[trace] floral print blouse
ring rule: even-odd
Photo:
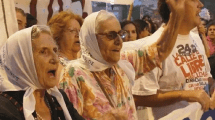
[[[63,73],[60,80],[59,87],[60,89],[64,89],[69,99],[77,110],[85,119],[90,120],[95,120],[99,118],[103,115],[109,112],[113,109],[119,109],[128,115],[128,120],[138,120],[133,96],[132,95],[132,84],[123,70],[117,65],[112,66],[110,73],[110,77],[107,76],[104,71],[96,72],[92,72],[80,66],[73,64],[68,64],[68,66],[64,68]],[[160,64],[158,57],[157,50],[153,45],[149,47],[145,47],[139,50],[135,50],[123,51],[121,55],[121,59],[129,61],[134,67],[136,73],[136,77],[139,77],[143,75],[143,73],[147,72],[154,68],[155,66],[159,66]]]

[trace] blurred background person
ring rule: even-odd
[[[201,18],[201,23],[204,27],[205,31],[205,35],[207,31],[207,27],[206,27],[208,23],[208,21],[203,18]]]
[[[27,28],[37,24],[38,21],[37,20],[35,17],[28,13],[26,13],[27,19],[26,29]]]
[[[73,60],[78,58],[78,53],[80,50],[79,33],[81,26],[83,22],[82,18],[80,16],[73,13],[71,12],[63,11],[55,15],[49,20],[48,25],[50,28],[53,34],[54,39],[56,42],[59,48],[59,56],[62,64],[63,64],[67,63],[65,61]]]
[[[156,30],[155,26],[153,22],[154,21],[152,21],[150,16],[148,15],[144,15],[146,16],[143,16],[142,20],[146,22],[147,23],[148,23],[149,27],[149,31],[152,35]]]
[[[83,22],[82,18],[80,16],[73,13],[71,12],[63,11],[55,15],[49,20],[48,25],[50,28],[52,32],[54,40],[55,40],[59,48],[59,50],[58,55],[60,60],[60,64],[57,71],[57,77],[59,80],[59,78],[61,71],[66,64],[71,60],[77,59],[79,55],[78,54],[80,50],[79,33],[81,27]]]
[[[20,8],[15,7],[17,8],[15,8],[16,12],[16,16],[18,25],[18,29],[20,30],[26,28],[26,15],[24,11]]]
[[[150,34],[148,25],[145,21],[138,19],[139,20],[135,20],[134,22],[137,27],[138,37],[139,39],[142,38],[149,36]]]
[[[215,22],[211,22],[208,27],[207,30],[207,39],[210,50],[210,55],[214,55],[215,51]]]
[[[123,40],[124,42],[137,40],[138,38],[137,28],[135,24],[131,21],[125,21],[121,22],[121,27],[123,31],[124,29],[127,33],[127,35]]]

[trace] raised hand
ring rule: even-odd
[[[185,0],[166,0],[166,2],[172,14],[174,14],[179,15],[182,19],[184,17],[185,11]]]

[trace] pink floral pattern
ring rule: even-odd
[[[114,103],[118,109],[122,108],[129,117],[129,120],[137,120],[137,115],[135,106],[134,101],[131,90],[131,84],[128,79],[126,75],[120,67],[116,65],[114,68],[115,72],[113,73],[118,73],[118,75],[114,74],[113,75],[113,81],[108,82],[104,83],[105,82],[101,80],[103,85],[107,92],[111,101],[109,101],[97,81],[94,77],[93,73],[85,69],[77,67],[70,66],[66,67],[64,72],[63,77],[60,81],[59,88],[64,90],[67,94],[69,98],[69,99],[74,105],[74,106],[77,110],[85,119],[90,120],[95,120],[99,118],[103,115],[109,112],[114,109],[111,105],[110,102],[114,102]],[[101,79],[106,80],[106,76],[104,76],[103,72],[99,72],[98,75],[103,77],[101,77]]]

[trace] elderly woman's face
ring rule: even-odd
[[[33,50],[33,54],[35,66],[38,78],[39,81],[42,86],[43,87],[47,89],[55,86],[58,84],[58,80],[56,78],[56,71],[58,67],[58,61],[59,63],[58,57],[56,53],[58,50],[57,46],[54,41],[52,37],[48,34],[44,33],[41,33],[39,37],[39,38],[33,40],[32,42]]]
[[[133,24],[128,24],[124,26],[123,29],[124,30],[128,33],[127,37],[125,38],[124,42],[129,41],[133,41],[137,39],[137,35],[136,28]]]
[[[106,61],[111,64],[115,64],[119,61],[120,57],[120,51],[122,47],[122,42],[123,42],[120,36],[118,34],[117,37],[114,39],[110,39],[105,35],[99,35],[99,33],[110,33],[114,32],[119,33],[117,32],[121,31],[121,27],[119,22],[116,18],[112,18],[100,23],[100,26],[98,31],[97,32],[97,39],[100,50],[101,53],[105,61]]]
[[[61,42],[62,42],[61,47],[65,47],[74,52],[78,52],[80,49],[79,34],[80,29],[80,25],[78,21],[74,19],[71,19],[67,24],[66,28],[65,28]]]

